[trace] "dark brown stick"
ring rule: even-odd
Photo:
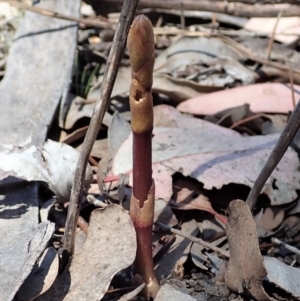
[[[251,211],[254,208],[258,197],[267,180],[283,156],[300,126],[300,100],[287,123],[276,144],[269,157],[264,165],[253,186],[247,198],[246,202]]]
[[[121,13],[119,21],[107,62],[107,66],[101,86],[99,95],[93,113],[87,133],[85,137],[79,159],[76,168],[68,213],[63,241],[63,250],[67,259],[73,255],[74,249],[74,244],[76,225],[81,205],[81,201],[83,194],[83,185],[85,172],[88,160],[94,143],[102,122],[103,118],[108,106],[111,94],[117,74],[119,65],[123,54],[126,43],[126,38],[128,34],[130,26],[133,20],[138,2],[138,0],[125,0]]]

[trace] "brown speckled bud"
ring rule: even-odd
[[[131,63],[132,74],[132,78],[137,80],[145,89],[145,90],[150,91],[152,86],[153,78],[152,74],[153,72],[155,57],[155,46],[153,29],[151,21],[144,15],[138,15],[135,19],[131,27],[128,35],[127,44],[128,49]]]

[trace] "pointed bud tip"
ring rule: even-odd
[[[155,45],[153,29],[151,21],[144,15],[138,15],[134,20],[132,24],[128,35],[127,44],[128,49],[131,63],[132,71],[136,79],[142,82],[145,81],[145,77],[149,77],[149,74],[152,74],[153,70],[154,60]],[[150,83],[144,82],[148,89],[149,84],[152,84],[152,79]],[[147,75],[143,73],[147,73]]]

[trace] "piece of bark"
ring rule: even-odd
[[[263,279],[268,275],[260,252],[257,234],[256,224],[252,217],[251,212],[245,202],[240,200],[233,200],[229,206],[229,213],[228,224],[226,230],[229,245],[230,257],[225,272],[225,283],[231,290],[240,294],[244,294],[249,295],[259,301],[270,301],[271,299],[266,293],[263,287]]]
[[[0,84],[0,103],[1,107],[0,120],[0,127],[2,131],[0,138],[0,145],[7,144],[21,146],[25,142],[42,148],[47,133],[58,107],[62,98],[62,108],[66,108],[65,101],[69,86],[77,38],[77,23],[66,21],[40,15],[27,11],[18,28],[7,60],[5,77]],[[1,300],[11,300],[22,283],[29,274],[53,233],[53,226],[42,224],[38,225],[38,185],[35,181],[30,183],[22,182],[17,182],[12,185],[4,187],[5,183],[1,182],[0,239],[0,290]],[[68,15],[79,16],[80,0],[43,0],[38,6]],[[33,237],[38,238],[37,247],[33,246]]]
[[[110,205],[103,209],[96,209],[91,214],[87,238],[81,250],[75,254],[70,265],[64,271],[56,280],[51,288],[44,294],[38,297],[35,301],[97,301],[102,299],[108,288],[114,275],[118,272],[130,266],[134,261],[137,245],[134,227],[128,212],[118,205]]]
[[[61,20],[36,14],[28,11],[20,23],[8,56],[5,76],[0,85],[0,101],[1,109],[0,128],[6,131],[0,138],[0,144],[9,144],[18,145],[30,137],[33,144],[41,147],[60,101],[62,99],[61,111],[65,111],[66,107],[65,102],[69,86],[77,38],[77,23]],[[45,8],[72,16],[79,16],[80,0],[49,0],[41,2],[39,6]]]

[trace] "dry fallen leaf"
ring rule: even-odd
[[[246,203],[240,200],[233,200],[229,206],[229,216],[226,231],[229,244],[230,257],[225,270],[225,284],[232,290],[240,294],[249,294],[257,300],[260,301],[269,301],[271,300],[264,290],[262,283],[267,274],[260,251],[258,241],[256,226],[256,224]]]
[[[38,297],[37,301],[68,301],[79,300],[98,301],[103,297],[114,275],[121,270],[131,265],[135,259],[136,249],[136,239],[134,226],[127,211],[116,205],[110,205],[104,209],[97,209],[93,211],[91,215],[87,239],[81,251],[75,254],[72,260],[70,268],[65,270],[60,277],[58,277],[53,286],[45,294]]]
[[[242,136],[238,132],[219,126],[207,121],[201,119],[195,118],[187,114],[182,114],[175,108],[171,106],[162,104],[164,105],[158,105],[154,107],[154,127],[163,127],[191,129],[199,128],[200,129],[210,131],[216,131],[224,135],[239,137]]]
[[[187,100],[178,105],[177,109],[182,112],[197,115],[212,115],[220,111],[233,107],[239,106],[248,103],[250,106],[250,110],[255,113],[259,112],[272,113],[285,113],[285,114],[294,109],[293,105],[291,88],[287,85],[279,83],[260,83],[262,84],[257,84],[240,87],[235,88],[198,96]],[[296,101],[297,102],[299,98],[298,92],[300,89],[300,85],[294,85],[295,92],[294,93]]]
[[[194,178],[204,184],[204,189],[219,189],[231,183],[242,184],[251,188],[264,163],[267,159],[279,136],[278,134],[264,136],[238,137],[221,134],[221,132],[199,128],[194,129],[174,128],[155,128],[153,132],[153,175],[156,185],[156,197],[169,201],[173,193],[172,184],[172,175],[177,172]],[[300,173],[297,168],[299,161],[295,151],[289,148],[267,182],[262,192],[268,196],[272,205],[277,205],[291,202],[297,198],[296,190],[300,188]],[[113,161],[112,170],[114,175],[130,173],[130,180],[128,184],[132,185],[132,177],[130,172],[132,167],[132,134],[120,148]]]

